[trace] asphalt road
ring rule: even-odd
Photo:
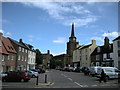
[[[116,82],[119,82],[115,79],[107,81],[109,82],[103,83],[105,82],[99,83],[99,82],[97,78],[96,77],[86,76],[82,73],[68,72],[61,71],[57,70],[48,70],[47,72],[43,74],[39,74],[38,83],[38,85],[36,85],[36,78],[32,78],[29,82],[3,82],[2,84],[2,88],[109,88],[107,87],[112,88],[118,88],[118,83]],[[45,75],[47,76],[46,81],[45,83]]]

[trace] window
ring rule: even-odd
[[[120,48],[120,41],[116,42],[118,43],[118,48]]]
[[[86,61],[87,59],[87,54],[86,56]]]
[[[110,53],[107,54],[107,59],[110,59]]]
[[[118,50],[118,57],[120,57],[120,50]]]
[[[22,48],[22,52],[24,52],[24,48]]]
[[[20,60],[20,54],[18,57],[18,60]]]
[[[27,53],[27,48],[25,52]]]
[[[10,60],[10,56],[8,54],[8,60]]]
[[[26,57],[24,57],[25,62],[26,61]]]
[[[24,60],[24,56],[22,56],[22,62]]]
[[[19,51],[21,51],[21,47],[19,47]]]
[[[97,50],[97,52],[100,52],[100,47],[98,47]]]
[[[100,60],[100,55],[96,55],[96,60]]]
[[[87,48],[86,51],[87,53]]]
[[[2,61],[4,61],[4,56],[2,54]]]
[[[14,60],[14,56],[12,56],[12,60]]]

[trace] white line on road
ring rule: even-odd
[[[70,78],[67,78],[71,81],[74,81]]]
[[[83,87],[83,85],[78,84],[80,83],[74,82],[76,84],[81,87]]]
[[[64,75],[62,76],[67,77],[66,75],[62,74],[60,75]]]

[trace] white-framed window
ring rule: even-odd
[[[8,60],[10,60],[10,56],[8,55],[7,59],[8,57]]]
[[[24,52],[24,48],[22,48],[22,52]]]
[[[2,55],[2,61],[4,61],[4,55]]]
[[[25,61],[26,61],[26,59],[28,58],[24,57]]]
[[[19,51],[21,51],[21,47],[19,47]]]
[[[22,56],[22,62],[24,60],[24,56]]]
[[[25,52],[27,53],[27,48]]]
[[[13,55],[11,60],[14,60],[14,56]]]
[[[97,50],[97,52],[100,52],[100,47],[98,47]]]
[[[20,54],[18,57],[18,60],[20,60]]]
[[[10,71],[13,71],[13,66],[10,66]]]
[[[96,60],[100,60],[100,55],[96,55]]]

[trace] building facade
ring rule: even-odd
[[[104,41],[104,45],[102,46],[98,46],[91,55],[91,62],[93,66],[114,66],[114,65],[113,61],[114,63],[113,56],[113,44],[110,44],[109,41],[108,37],[105,37]]]
[[[12,44],[17,52],[17,61],[16,66],[17,70],[27,70],[28,58],[28,49],[24,44],[23,46],[23,42],[21,38],[19,41],[19,42],[10,38],[9,38],[12,43]]]
[[[120,66],[118,66],[120,63],[120,36],[116,38],[113,40],[113,54],[114,66],[120,69]],[[119,64],[118,65],[118,63],[119,63]]]
[[[50,68],[50,61],[52,58],[53,57],[51,53],[50,55],[50,51],[48,49],[47,53],[42,54],[43,60],[43,68]]]

